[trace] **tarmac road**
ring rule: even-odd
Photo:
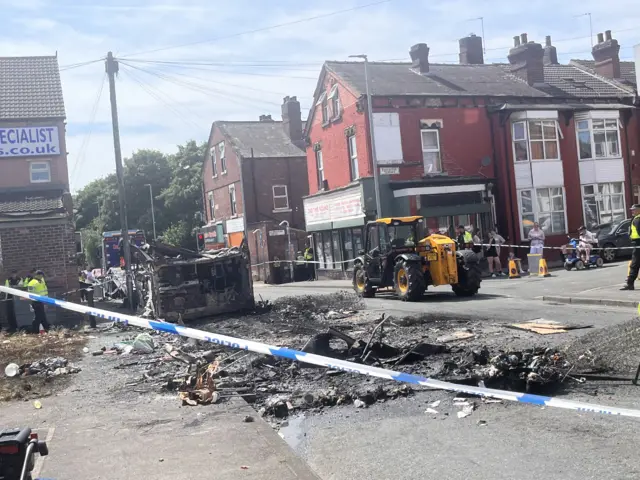
[[[414,397],[376,405],[363,411],[350,407],[327,410],[327,414],[291,420],[280,434],[321,478],[335,480],[360,478],[373,480],[438,478],[447,479],[577,479],[640,479],[640,464],[637,460],[639,420],[516,404],[482,404],[470,417],[459,419],[456,412],[461,409],[452,405],[453,394],[430,391],[417,393]],[[626,263],[591,272],[557,272],[555,277],[545,279],[491,280],[483,282],[482,294],[471,300],[459,300],[444,291],[426,296],[424,301],[416,303],[402,302],[382,295],[365,301],[367,308],[397,315],[440,312],[482,315],[496,323],[501,323],[538,318],[602,327],[630,320],[637,312],[628,308],[581,305],[554,304],[536,299],[543,291],[553,291],[558,295],[580,292],[605,286],[612,292],[618,288],[620,275],[626,274]],[[590,382],[579,391],[569,391],[564,397],[594,403],[640,408],[640,387],[614,385],[610,382]],[[329,293],[340,289],[310,284],[304,285],[256,288],[256,293],[271,299],[287,294]],[[565,334],[540,337],[540,343],[563,343],[590,330],[577,330]],[[434,400],[442,400],[438,415],[426,415],[425,410]],[[487,426],[477,424],[481,419]]]

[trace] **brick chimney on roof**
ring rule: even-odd
[[[527,34],[524,33],[519,36],[514,37],[514,47],[509,51],[508,59],[511,65],[511,73],[523,79],[530,85],[544,83],[544,65],[543,61],[544,53],[542,46],[538,43],[528,41]]]
[[[607,30],[604,35],[598,32],[598,43],[592,47],[592,55],[595,61],[595,70],[598,74],[611,79],[617,79],[621,77],[619,52],[620,46],[617,40],[612,38],[611,31]]]
[[[413,45],[410,50],[410,54],[412,62],[412,66],[411,67],[417,70],[421,73],[429,73],[429,47],[424,43],[418,43],[420,44]]]
[[[301,116],[301,108],[296,96],[288,97],[287,95],[283,100],[282,109],[282,115],[283,127],[287,135],[295,145],[304,149],[304,145],[303,130]]]
[[[459,58],[460,64],[484,64],[483,51],[483,42],[482,38],[472,33],[472,34],[459,40]]]
[[[545,42],[543,62],[545,66],[546,65],[558,64],[558,60],[556,47],[552,45],[550,36],[546,36]]]

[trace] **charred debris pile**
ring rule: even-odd
[[[466,384],[533,392],[541,388],[573,379],[572,366],[561,352],[547,348],[501,349],[498,344],[483,346],[482,324],[486,319],[438,314],[399,318],[365,310],[357,296],[346,293],[285,298],[272,303],[259,301],[254,314],[229,316],[209,324],[193,323],[193,327],[349,361]],[[243,351],[237,351],[185,338],[157,333],[153,336],[154,345],[141,357],[126,346],[127,339],[109,350],[125,352],[125,356],[116,355],[116,367],[134,374],[123,389],[138,392],[178,392],[184,405],[216,403],[231,397],[241,397],[254,404],[261,414],[282,418],[298,411],[318,411],[335,405],[348,404],[364,407],[373,403],[412,394],[413,386]],[[135,343],[135,334],[127,342]]]

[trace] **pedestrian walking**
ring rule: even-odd
[[[32,325],[32,332],[38,334],[40,330],[40,325],[42,325],[44,331],[48,331],[50,327],[46,315],[45,307],[44,303],[37,301],[33,301],[31,305],[34,312],[34,319]],[[34,277],[28,284],[27,288],[29,293],[41,296],[48,296],[48,289],[44,277],[44,272],[37,270],[34,275]]]
[[[5,302],[7,321],[8,324],[7,333],[14,333],[18,330],[15,309],[15,303],[14,296],[7,293],[5,296]],[[6,279],[5,284],[6,287],[17,289],[21,288],[23,284],[23,279],[19,277],[17,270],[12,270],[10,277]]]
[[[529,231],[528,235],[528,239],[531,243],[530,244],[530,254],[538,254],[542,255],[543,253],[545,238],[545,233],[540,227],[539,222],[534,222],[533,228]]]
[[[489,231],[488,240],[488,245],[486,256],[488,263],[489,272],[492,278],[499,276],[503,276],[502,267],[499,255],[500,255],[500,246],[505,243],[505,239],[500,235],[499,235],[495,229]]]
[[[633,247],[632,259],[626,284],[621,290],[634,290],[634,283],[638,276],[640,269],[640,204],[634,204],[631,208],[631,210],[633,217],[630,228],[630,240]]]

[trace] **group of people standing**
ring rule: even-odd
[[[48,296],[48,288],[45,279],[44,271],[34,269],[26,274],[24,278],[20,277],[17,270],[13,270],[10,275],[5,281],[5,286],[11,288],[25,290],[36,295],[43,296]],[[39,333],[41,325],[45,332],[49,330],[50,326],[46,315],[45,306],[42,302],[32,301],[31,306],[34,316],[31,328],[32,333]],[[4,294],[5,310],[7,319],[8,333],[14,333],[18,330],[15,307],[15,299],[13,295],[6,293]]]

